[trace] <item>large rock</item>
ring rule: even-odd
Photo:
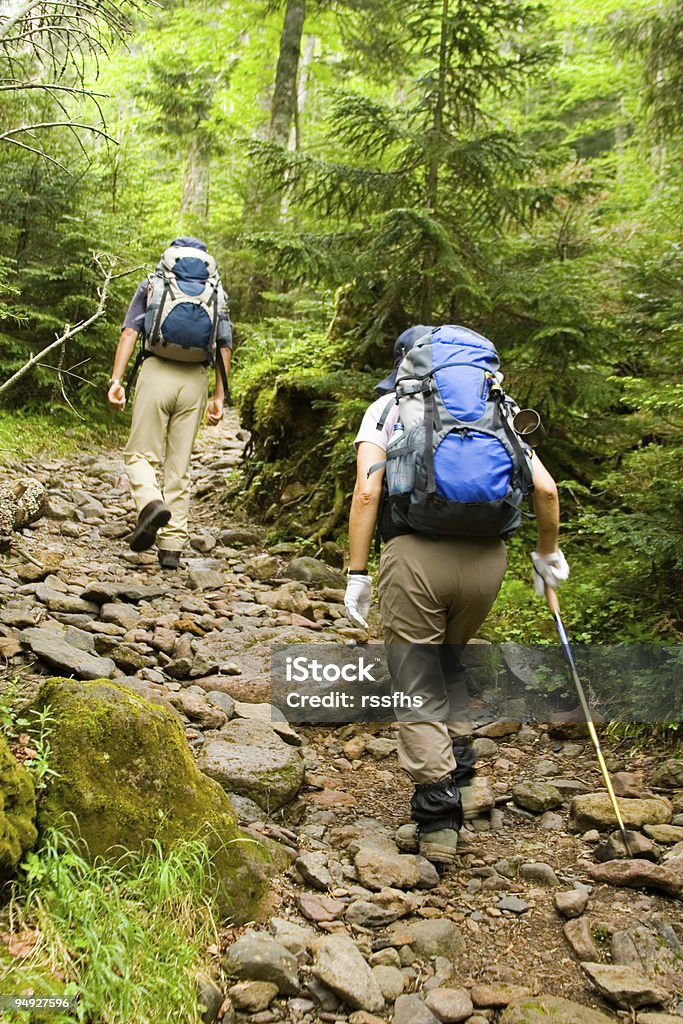
[[[91,581],[80,596],[87,601],[93,602],[100,606],[120,600],[134,603],[138,603],[144,600],[151,600],[163,596],[166,592],[165,588],[154,584],[146,585],[129,583],[117,583],[109,581]]]
[[[22,478],[10,484],[0,487],[0,537],[7,538],[14,531],[19,531],[45,514],[48,503],[48,495],[44,485],[32,478]]]
[[[301,913],[309,920],[316,922],[331,921],[340,918],[346,909],[346,902],[318,893],[313,894],[301,891],[296,898],[296,904]]]
[[[302,556],[291,561],[281,574],[285,578],[298,580],[316,588],[329,587],[343,589],[346,585],[346,580],[343,573],[333,569],[318,559],[308,556]]]
[[[390,888],[386,888],[366,898],[354,901],[348,908],[345,916],[348,923],[368,928],[383,927],[412,912],[415,907],[415,900],[411,893],[405,893],[400,890]]]
[[[13,876],[22,857],[35,843],[37,836],[35,825],[36,807],[33,784],[26,770],[20,766],[12,755],[5,739],[0,735],[0,883]]]
[[[574,797],[571,804],[570,825],[578,831],[585,832],[595,828],[601,831],[614,829],[618,825],[609,794],[604,791]],[[672,817],[672,807],[667,799],[654,797],[641,799],[629,798],[616,798],[625,828],[641,829],[645,824],[668,824]]]
[[[384,999],[378,983],[372,971],[355,944],[347,935],[332,935],[319,939],[314,946],[315,959],[312,970],[315,977],[334,992],[348,1005],[354,1009],[376,1012],[384,1008]]]
[[[296,995],[299,989],[296,957],[267,933],[247,929],[228,950],[225,957],[224,965],[228,974],[238,978],[269,982],[277,986],[277,990],[283,995]]]
[[[563,998],[543,994],[535,996],[527,996],[514,1000],[504,1011],[500,1019],[500,1024],[613,1024],[613,1018],[597,1010]]]
[[[395,1004],[393,1020],[394,1024],[439,1024],[439,1019],[415,992],[414,993],[399,996]]]
[[[674,898],[683,900],[683,856],[669,858],[664,864],[656,864],[639,858],[631,860],[614,860],[604,864],[590,866],[589,871],[594,880],[617,886],[623,886],[633,888],[650,888],[659,890]]]
[[[21,642],[30,647],[34,654],[52,668],[71,673],[78,678],[91,680],[112,677],[116,670],[115,663],[111,659],[88,653],[69,643],[63,634],[55,630],[35,627],[24,629],[20,634]]]
[[[553,898],[555,906],[558,911],[564,918],[571,919],[578,918],[583,913],[587,906],[589,899],[589,893],[585,890],[572,889],[567,891],[556,893]]]
[[[514,800],[517,805],[534,813],[540,814],[561,806],[563,799],[562,795],[558,789],[550,783],[539,780],[519,783],[513,787],[512,794]]]
[[[220,786],[197,770],[182,728],[172,712],[129,689],[106,680],[86,682],[53,677],[41,685],[37,700],[38,709],[50,706],[53,719],[51,767],[58,773],[52,778],[38,813],[39,828],[58,822],[64,814],[73,814],[91,856],[119,854],[121,849],[140,850],[154,837],[167,849],[186,839],[205,838],[221,883],[224,907],[238,920],[253,918],[259,900],[268,887],[268,853],[263,845],[246,839],[238,830],[232,805]]]
[[[377,965],[372,968],[373,974],[379,985],[384,998],[387,1002],[392,1003],[403,994],[406,984],[406,979],[400,969],[395,966],[389,965]]]
[[[69,614],[78,614],[82,613],[95,616],[99,613],[99,606],[92,602],[85,601],[80,597],[54,589],[45,583],[37,583],[35,590],[35,596],[40,601],[52,612],[59,612]]]
[[[480,1008],[488,1008],[501,1009],[515,1000],[526,996],[530,993],[527,987],[510,983],[481,983],[473,986],[470,993],[474,1006]]]
[[[579,961],[595,961],[599,956],[599,952],[594,941],[589,920],[584,915],[564,923],[563,930],[566,939]]]
[[[435,1014],[438,1019],[446,1024],[458,1024],[472,1015],[473,1011],[473,1003],[467,990],[463,988],[459,989],[447,988],[432,989],[425,998],[425,1002],[428,1008]]]
[[[311,928],[302,926],[288,919],[273,917],[270,921],[270,926],[277,942],[278,942],[296,956],[305,953],[311,948],[317,937],[315,931]]]
[[[305,585],[299,581],[293,581],[273,590],[257,592],[255,596],[257,602],[272,608],[295,613],[313,619],[313,609]]]
[[[284,742],[267,723],[256,720],[236,719],[230,721],[219,733],[207,741],[198,758],[199,768],[228,791],[249,797],[266,811],[276,810],[294,799],[303,782],[305,768],[301,756],[292,745]]]
[[[426,958],[441,956],[458,966],[465,951],[465,942],[459,927],[449,918],[435,918],[437,919],[415,921],[407,923],[397,922],[390,926],[388,930],[392,944],[398,946],[409,945],[417,955]]]
[[[230,987],[228,994],[233,1007],[241,1012],[250,1013],[256,1013],[266,1010],[272,1001],[278,993],[278,987],[273,982],[265,981],[255,981],[251,980],[238,983]]]
[[[372,846],[363,846],[355,855],[355,867],[361,884],[372,890],[380,890],[384,888],[409,889],[417,886],[420,880],[420,868],[415,855],[399,853],[393,844],[384,848]]]
[[[683,758],[671,758],[664,761],[656,767],[650,781],[652,786],[669,789],[683,789]]]
[[[658,843],[666,845],[675,844],[683,841],[683,825],[645,825],[644,830],[648,837]]]
[[[601,994],[609,1001],[623,1009],[630,1009],[667,1002],[669,995],[667,990],[647,977],[644,973],[630,966],[595,963],[581,963],[582,968]]]

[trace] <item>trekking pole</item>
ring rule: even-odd
[[[560,612],[559,601],[555,590],[546,584],[545,589],[545,596],[550,610],[554,616],[561,644],[567,659],[573,680],[587,724],[588,730],[596,752],[598,762],[611,802],[628,857],[632,856],[627,834],[608,771],[592,716],[575,664]]]

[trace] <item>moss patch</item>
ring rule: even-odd
[[[65,814],[74,816],[91,857],[121,854],[121,849],[142,850],[153,837],[167,850],[180,840],[201,837],[207,842],[220,883],[223,909],[238,921],[253,917],[273,870],[273,858],[266,848],[240,833],[230,801],[219,785],[199,772],[193,760],[181,726],[170,711],[109,680],[82,681],[52,677],[39,688],[37,708],[50,704],[55,722],[52,766],[60,775],[51,782],[38,816],[39,828],[57,824]]]
[[[34,845],[37,835],[35,824],[36,806],[33,784],[27,772],[20,766],[12,755],[5,739],[0,736],[0,883],[13,876],[24,853]]]

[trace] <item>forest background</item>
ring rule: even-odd
[[[343,538],[354,474],[353,436],[375,384],[388,370],[394,337],[412,323],[462,323],[490,336],[501,353],[507,388],[521,405],[539,409],[548,433],[540,454],[559,483],[563,512],[562,545],[573,569],[563,602],[576,642],[674,642],[681,636],[675,604],[683,569],[679,360],[683,306],[683,266],[679,230],[683,208],[683,3],[640,0],[295,0],[165,0],[160,4],[94,0],[72,8],[47,1],[0,4],[0,382],[97,306],[103,267],[116,257],[104,318],[67,341],[0,395],[0,442],[25,459],[43,437],[78,440],[118,424],[104,402],[120,322],[134,288],[176,234],[197,234],[215,255],[230,295],[237,344],[233,388],[244,426],[253,432],[249,457],[239,477],[226,479],[225,508],[240,489],[247,511],[265,520],[275,541],[294,541],[313,554],[327,541]],[[553,628],[530,597],[528,553],[535,540],[529,521],[510,544],[510,571],[486,633],[493,640],[548,641]]]

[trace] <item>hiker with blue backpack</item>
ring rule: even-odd
[[[349,563],[345,601],[348,618],[365,628],[372,597],[372,581],[366,569],[376,528],[383,543],[378,582],[379,607],[393,692],[423,699],[419,714],[397,710],[399,763],[412,779],[411,823],[398,829],[397,844],[444,866],[453,862],[464,814],[460,789],[474,775],[474,755],[466,737],[471,732],[465,678],[458,651],[475,635],[495,601],[506,570],[506,539],[519,527],[523,497],[531,493],[539,536],[532,557],[536,592],[557,588],[570,572],[558,545],[559,501],[554,480],[514,426],[518,408],[503,390],[497,351],[489,340],[466,328],[450,325],[435,328],[419,325],[402,332],[394,347],[394,369],[375,389],[379,397],[368,408],[354,442],[357,450],[357,475],[349,521]]]
[[[194,441],[206,409],[208,423],[213,426],[222,420],[224,403],[229,400],[228,378],[233,337],[226,297],[215,262],[202,241],[190,236],[175,239],[162,255],[156,271],[139,285],[128,308],[116,352],[107,398],[112,407],[123,411],[136,372],[139,367],[130,432],[124,456],[129,481],[138,516],[136,526],[127,540],[132,551],[141,552],[157,543],[159,563],[163,569],[177,569],[188,534],[190,495],[190,461]],[[141,345],[127,389],[121,383],[140,334]],[[208,405],[208,367],[216,365],[215,391]],[[156,477],[163,472],[163,492]]]

